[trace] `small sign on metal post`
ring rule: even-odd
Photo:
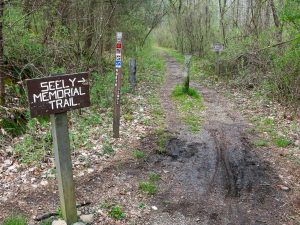
[[[220,43],[214,43],[213,46],[213,50],[218,53],[222,52],[223,50],[224,52],[224,45]]]
[[[68,225],[77,222],[77,216],[75,190],[73,178],[69,135],[68,126],[67,111],[90,106],[88,73],[80,73],[78,74],[52,76],[44,78],[27,80],[28,98],[29,99],[30,111],[32,117],[47,115],[50,115],[54,148],[58,185],[62,214]]]
[[[224,45],[220,43],[214,43],[213,46],[213,50],[216,52],[217,56],[215,68],[216,75],[217,73],[219,76],[220,72],[220,55],[223,50],[224,52]]]
[[[114,106],[113,125],[113,137],[115,138],[119,138],[120,117],[120,101],[121,87],[122,67],[122,54],[123,36],[122,32],[117,32],[116,35],[116,52],[115,71],[115,76],[114,95]]]

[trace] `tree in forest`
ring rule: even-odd
[[[0,105],[4,105],[5,103],[5,80],[4,63],[4,46],[3,29],[4,11],[4,0],[0,0]]]

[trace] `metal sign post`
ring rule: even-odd
[[[115,71],[115,76],[114,95],[114,105],[113,124],[113,137],[115,138],[119,138],[120,117],[120,103],[121,87],[122,67],[122,49],[123,39],[122,32],[117,32],[116,37],[117,41],[116,48],[116,52]]]
[[[61,75],[38,79],[27,80],[27,84],[30,109],[31,116],[34,117],[42,115],[50,115],[52,127],[52,133],[54,145],[55,159],[59,192],[62,214],[64,219],[68,225],[77,222],[77,214],[76,205],[75,190],[73,178],[69,136],[68,125],[67,111],[80,108],[87,107],[90,105],[89,91],[88,74],[86,73],[79,73],[81,74]]]
[[[219,76],[220,72],[220,56],[222,51],[224,51],[224,45],[220,43],[214,43],[213,45],[213,49],[216,53],[217,54],[217,58],[215,68],[216,75],[217,73]]]

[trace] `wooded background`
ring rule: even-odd
[[[169,0],[166,4],[168,7],[168,15],[163,21],[162,25],[156,30],[155,35],[159,45],[171,48],[175,48],[183,53],[191,53],[207,59],[211,62],[211,67],[216,58],[216,54],[212,52],[212,43],[224,43],[225,49],[221,57],[221,74],[227,78],[231,84],[239,87],[256,88],[260,94],[265,94],[270,97],[283,102],[289,101],[299,105],[300,95],[300,66],[299,62],[300,54],[300,0]]]
[[[91,91],[93,104],[97,104],[105,108],[111,106],[113,80],[115,32],[120,31],[124,32],[125,62],[129,57],[134,57],[146,46],[155,40],[159,46],[176,49],[182,53],[189,54],[199,57],[204,62],[201,68],[207,75],[214,77],[214,66],[217,56],[212,50],[213,43],[221,43],[226,47],[221,56],[220,75],[215,79],[226,79],[230,85],[241,88],[255,89],[258,95],[267,97],[298,108],[300,100],[300,0],[127,0],[14,0],[10,1],[0,0],[0,106],[2,134],[12,130],[14,135],[19,133],[21,121],[29,119],[28,106],[25,85],[25,78],[43,77],[54,73],[91,72],[92,87]]]

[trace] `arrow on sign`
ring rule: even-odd
[[[83,77],[82,80],[79,80],[78,83],[85,83],[86,81]]]

